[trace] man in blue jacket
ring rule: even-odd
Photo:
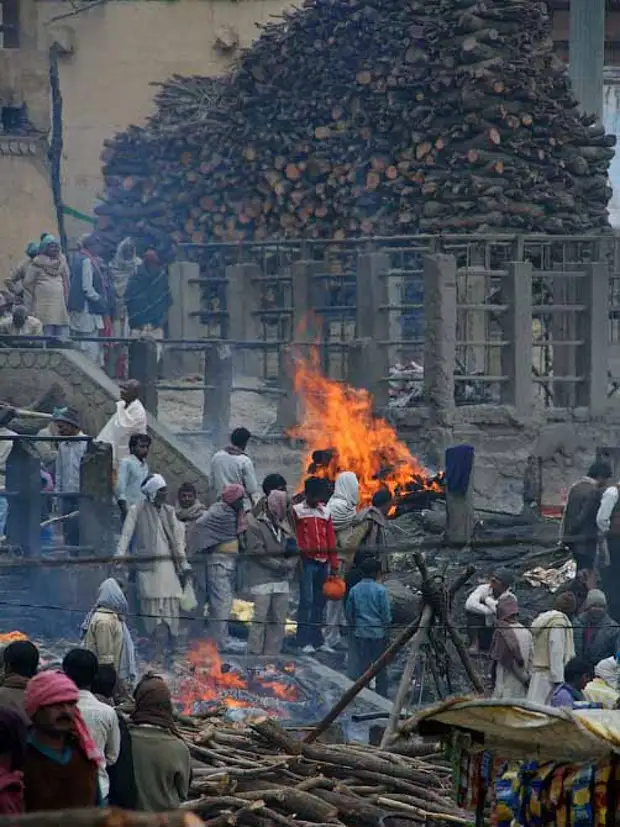
[[[369,556],[361,564],[363,579],[352,588],[348,596],[345,608],[349,629],[348,675],[353,681],[358,678],[376,661],[386,648],[388,641],[388,633],[391,620],[391,612],[387,588],[377,581],[381,578],[381,563],[378,558]],[[387,698],[388,692],[388,681],[387,670],[383,667],[376,676],[376,691]]]

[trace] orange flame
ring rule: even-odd
[[[383,419],[372,415],[372,398],[366,390],[353,388],[345,383],[334,381],[322,375],[318,365],[318,351],[312,347],[308,359],[297,355],[294,364],[294,385],[297,396],[302,400],[303,420],[293,431],[293,435],[304,440],[308,448],[305,467],[312,465],[312,453],[318,450],[332,450],[333,456],[326,466],[311,470],[313,474],[334,480],[340,471],[354,471],[359,481],[361,506],[370,504],[373,494],[386,485],[395,497],[411,489],[413,483],[422,488],[441,490],[432,475],[411,453],[405,443],[399,439],[394,428]]]
[[[8,633],[0,634],[0,645],[10,644],[10,643],[18,641],[23,641],[28,640],[27,636],[19,631],[13,631]]]
[[[266,674],[253,676],[253,686],[249,686],[247,678],[234,669],[224,670],[216,645],[212,640],[196,642],[186,656],[193,674],[181,683],[176,694],[182,705],[184,714],[191,714],[196,703],[212,701],[233,708],[261,707],[261,696],[293,702],[301,700],[296,686],[278,682],[276,667],[266,667]]]

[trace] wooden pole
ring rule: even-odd
[[[12,825],[19,827],[56,827],[60,825],[67,827],[202,827],[203,821],[193,813],[181,810],[164,813],[149,813],[135,812],[118,809],[89,808],[52,812],[36,812],[19,815],[4,816],[0,817],[0,827],[8,827]]]
[[[412,681],[416,661],[420,648],[427,638],[428,631],[433,617],[433,608],[429,605],[425,605],[420,619],[419,628],[411,640],[409,653],[389,718],[380,743],[380,748],[385,749],[388,745],[395,730]]]
[[[322,733],[326,731],[331,724],[351,702],[370,682],[383,667],[387,665],[417,631],[420,621],[416,619],[406,627],[396,639],[387,647],[379,658],[366,671],[344,694],[320,722],[302,739],[304,743],[311,743],[318,739]]]

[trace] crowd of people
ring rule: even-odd
[[[63,253],[58,238],[44,232],[38,241],[32,241],[26,247],[24,260],[12,271],[0,292],[0,336],[9,341],[13,338],[36,337],[51,337],[61,340],[73,339],[80,350],[115,378],[125,378],[127,369],[126,348],[120,343],[104,344],[107,338],[148,338],[159,340],[164,339],[164,328],[171,301],[167,269],[160,261],[155,250],[148,248],[140,258],[131,238],[123,239],[109,264],[102,259],[100,244],[96,233],[86,234],[79,239],[76,250],[67,258]]]
[[[176,809],[188,796],[191,775],[190,752],[176,729],[173,705],[169,688],[161,677],[148,673],[139,680],[129,695],[128,684],[119,681],[115,666],[85,647],[71,649],[64,657],[61,671],[39,669],[39,651],[33,643],[24,640],[11,643],[3,651],[3,676],[0,686],[0,816],[25,812],[54,811],[108,805],[134,810],[158,812]]]

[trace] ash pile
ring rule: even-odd
[[[281,22],[266,25],[254,45],[246,51],[230,74],[222,79],[174,77],[160,87],[155,99],[157,111],[144,128],[132,127],[107,141],[103,150],[104,202],[94,209],[111,251],[124,236],[131,235],[163,250],[173,244],[311,237],[341,239],[363,235],[399,235],[413,233],[521,231],[582,234],[608,229],[607,205],[612,193],[607,174],[616,141],[592,116],[580,114],[564,64],[554,55],[550,20],[545,3],[524,3],[519,0],[438,0],[431,8],[420,0],[307,0],[300,9],[287,12]]]

